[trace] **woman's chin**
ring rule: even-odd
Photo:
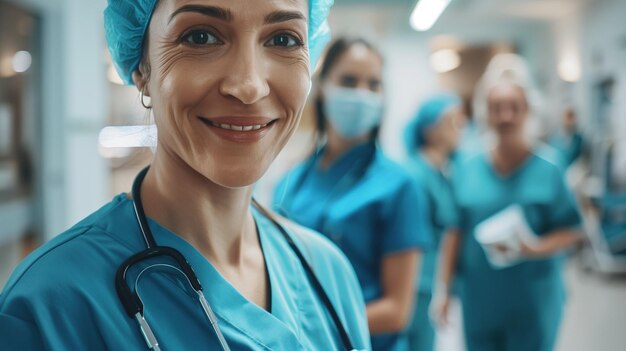
[[[238,189],[248,187],[253,185],[265,174],[260,170],[256,169],[254,170],[242,170],[232,171],[228,172],[224,170],[220,170],[217,174],[215,173],[208,177],[212,182],[222,187],[232,189]]]
[[[222,187],[230,189],[239,189],[249,187],[254,185],[258,180],[257,178],[253,179],[234,179],[230,178],[232,179],[227,179],[223,181],[214,182]]]

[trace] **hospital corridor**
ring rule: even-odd
[[[0,351],[54,350],[397,351],[625,351],[626,341],[626,0],[0,0]]]

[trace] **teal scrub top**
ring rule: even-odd
[[[452,192],[450,180],[442,171],[433,165],[420,153],[408,160],[407,167],[419,186],[423,188],[426,200],[425,219],[432,235],[434,245],[431,250],[424,252],[421,272],[419,272],[419,279],[416,283],[418,292],[427,294],[431,293],[434,286],[435,277],[438,258],[438,250],[441,239],[447,230],[453,229],[458,226],[458,216],[455,201]]]
[[[74,227],[44,245],[26,258],[15,271],[0,296],[0,338],[3,350],[146,350],[147,346],[136,322],[127,315],[118,299],[115,288],[115,274],[121,262],[146,248],[134,215],[132,201],[122,194]],[[338,350],[342,348],[341,340],[328,311],[318,296],[297,257],[278,230],[269,220],[255,211],[254,215],[267,267],[271,297],[270,312],[247,300],[192,246],[180,237],[149,219],[149,224],[159,245],[172,247],[180,251],[193,267],[204,289],[205,296],[217,316],[221,330],[232,350]],[[200,305],[180,284],[180,277],[160,273],[141,277],[137,288],[144,302],[146,317],[164,350],[220,350],[215,334]],[[344,255],[330,242],[318,234],[286,222],[286,228],[313,268],[337,311],[355,347],[366,350],[370,348],[363,298],[355,275]]]
[[[570,134],[568,134],[563,131],[559,131],[552,136],[549,140],[549,144],[558,150],[563,160],[565,167],[569,166],[581,155],[583,146],[583,138],[581,133],[577,131]]]
[[[559,254],[543,259],[532,259],[504,269],[495,269],[491,267],[483,250],[474,235],[476,225],[512,204],[519,204],[522,208],[527,221],[534,233],[541,236],[558,229],[577,228],[580,223],[580,217],[573,197],[565,182],[562,168],[532,153],[518,169],[506,176],[500,174],[495,170],[487,153],[482,153],[459,164],[453,175],[453,190],[459,209],[459,228],[462,234],[458,271],[466,328],[470,330],[502,327],[512,315],[521,320],[525,316],[532,320],[560,308],[564,300],[565,294],[561,273],[564,254]]]
[[[325,170],[320,169],[318,160],[312,158],[314,165],[310,167],[311,160],[306,161],[287,174],[279,183],[275,191],[273,204],[276,210],[299,224],[316,230],[330,238],[346,255],[356,271],[366,302],[378,299],[382,296],[381,273],[382,259],[387,255],[419,248],[428,248],[432,241],[424,220],[419,218],[424,212],[424,200],[423,195],[406,170],[386,157],[369,142],[354,147],[343,155]],[[406,339],[404,335],[393,334],[380,334],[372,337],[373,350],[406,350]],[[360,163],[367,165],[364,173],[359,176]]]

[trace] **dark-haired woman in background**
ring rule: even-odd
[[[430,243],[421,215],[423,206],[423,198],[415,184],[404,170],[384,156],[376,146],[378,131],[383,113],[382,55],[365,40],[340,38],[330,46],[320,71],[316,108],[319,147],[309,158],[286,175],[275,190],[274,206],[281,213],[301,224],[317,230],[330,238],[344,251],[354,267],[361,285],[367,306],[367,316],[374,350],[408,350],[407,338],[401,335],[411,317],[414,285],[420,248]]]

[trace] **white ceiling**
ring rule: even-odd
[[[451,12],[461,11],[468,15],[474,16],[480,18],[498,16],[511,17],[540,20],[556,20],[578,16],[588,6],[593,2],[600,2],[604,0],[452,0],[450,7]]]
[[[452,0],[447,12],[467,16],[478,19],[484,18],[503,17],[536,20],[546,20],[548,21],[574,17],[581,13],[586,7],[593,3],[598,3],[605,0]],[[409,12],[414,6],[417,0],[335,0],[336,6],[351,5],[366,5],[385,6],[397,8],[403,8],[403,10]]]

